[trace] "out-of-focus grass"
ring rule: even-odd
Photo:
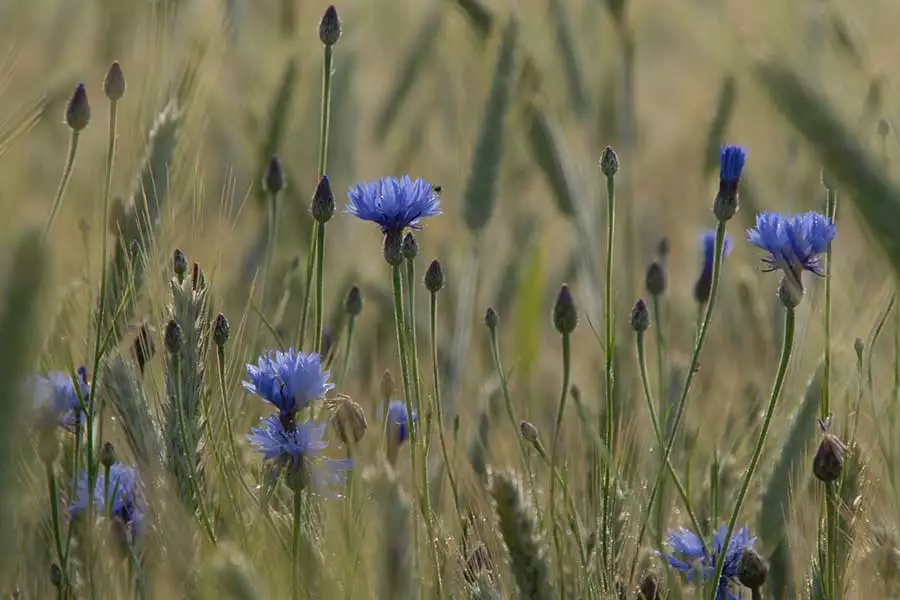
[[[622,143],[621,46],[605,3],[597,1],[354,1],[339,6],[345,34],[335,50],[335,107],[330,161],[339,208],[349,185],[399,169],[441,185],[444,214],[419,235],[423,258],[440,257],[448,274],[438,322],[453,467],[476,514],[463,539],[444,497],[440,534],[448,546],[447,587],[467,589],[461,564],[478,542],[490,548],[505,597],[515,594],[486,486],[487,465],[518,466],[517,444],[497,413],[497,384],[481,319],[487,304],[501,311],[501,345],[515,405],[549,440],[560,373],[559,343],[548,317],[555,288],[568,279],[584,315],[602,315],[595,282],[602,277],[603,186],[596,164],[600,147]],[[222,401],[231,406],[241,461],[258,466],[241,437],[263,408],[239,389],[243,364],[276,343],[247,304],[265,216],[259,177],[269,154],[278,152],[288,174],[269,305],[258,309],[271,318],[282,298],[288,299],[277,324],[294,332],[305,282],[289,275],[294,256],[304,262],[310,228],[307,205],[315,186],[321,53],[316,29],[324,4],[298,2],[296,37],[281,37],[280,1],[71,2],[42,0],[0,5],[0,203],[0,265],[9,268],[24,232],[45,221],[66,152],[65,102],[77,81],[88,84],[93,123],[82,135],[75,173],[47,249],[53,266],[44,273],[53,303],[43,306],[41,366],[61,368],[86,362],[100,273],[115,257],[98,256],[108,217],[100,215],[107,109],[99,84],[110,59],[121,61],[130,85],[119,114],[120,139],[112,193],[138,205],[162,196],[167,200],[148,222],[129,213],[131,237],[157,236],[139,255],[142,286],[120,322],[121,341],[107,365],[110,402],[146,401],[147,414],[157,416],[166,385],[159,355],[149,365],[139,395],[126,361],[142,319],[164,331],[171,250],[179,245],[207,273],[213,312],[224,311],[233,323],[223,394],[211,373],[212,430],[222,435]],[[798,211],[822,208],[821,162],[836,174],[841,186],[834,270],[834,364],[831,393],[839,421],[858,394],[853,339],[867,337],[894,286],[897,251],[896,135],[887,142],[889,165],[881,166],[875,120],[897,121],[900,105],[891,81],[900,5],[874,0],[852,10],[837,4],[692,0],[678,4],[626,3],[624,23],[632,30],[635,50],[634,153],[627,161],[635,236],[633,248],[616,247],[617,267],[639,282],[663,235],[670,239],[667,337],[672,373],[686,369],[697,311],[691,295],[699,264],[698,233],[715,224],[710,209],[716,184],[709,152],[721,141],[745,144],[750,152],[744,196],[758,208]],[[716,453],[740,476],[758,426],[758,397],[766,393],[777,353],[761,328],[776,320],[775,278],[758,273],[758,252],[741,241],[753,215],[747,204],[729,228],[737,249],[727,260],[720,300],[688,408],[689,446],[673,455],[698,498],[710,487],[708,466]],[[809,469],[808,429],[791,420],[821,359],[823,286],[812,281],[798,316],[798,341],[783,403],[742,523],[770,513],[786,530],[762,534],[761,549],[781,569],[790,569],[799,589],[816,551],[817,496]],[[364,406],[374,427],[380,375],[387,367],[399,373],[390,321],[389,287],[377,232],[339,214],[329,225],[326,320],[340,330],[339,306],[351,283],[359,282],[367,303],[356,327],[357,345],[344,389]],[[201,531],[164,486],[152,494],[162,509],[151,534],[169,553],[151,556],[159,594],[192,575],[183,557],[195,557],[236,598],[250,597],[254,581],[275,598],[289,588],[276,577],[287,561],[276,539],[291,536],[288,521],[259,522],[243,535],[231,508],[216,516],[236,548],[216,552],[200,541]],[[862,483],[857,484],[862,514],[877,515],[879,531],[897,529],[895,406],[889,403],[890,334],[866,352],[875,376],[858,416]],[[629,403],[620,414],[624,528],[640,513],[644,480],[656,461],[647,416]],[[603,404],[600,351],[585,318],[573,337],[573,375],[591,424]],[[354,572],[356,592],[376,593],[384,545],[377,532],[392,507],[369,506],[356,522],[364,550]],[[874,531],[857,519],[847,598],[867,598],[868,580],[888,577],[881,563],[864,555]],[[616,311],[620,403],[639,399],[626,316],[632,302],[622,291]],[[125,413],[106,427],[125,457],[143,464],[159,442],[157,431],[136,431]],[[164,160],[146,170],[147,135],[160,114],[178,96],[178,137]],[[29,549],[6,584],[46,591],[47,556]],[[20,547],[34,543],[27,526],[40,528],[46,491],[37,476],[24,494]],[[253,504],[226,464],[204,465],[215,502],[228,507],[224,486],[234,488],[239,507]],[[570,468],[578,474],[589,439],[570,410],[562,439]],[[354,555],[342,548],[329,575],[337,582]],[[590,490],[572,476],[579,510],[586,510]],[[682,512],[669,510],[666,525],[686,525]],[[397,486],[412,486],[403,461]],[[424,301],[416,322],[429,323]],[[645,563],[661,573],[661,564],[647,555]],[[474,243],[464,225],[480,233]]]

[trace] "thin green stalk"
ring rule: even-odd
[[[522,462],[529,480],[529,487],[531,491],[533,505],[538,512],[539,505],[535,482],[534,472],[529,461],[524,441],[521,435],[519,422],[509,393],[508,378],[503,366],[499,349],[499,342],[496,327],[488,327],[489,331],[492,358],[499,378],[506,411],[519,449]]]
[[[602,562],[607,573],[612,572],[612,544],[610,538],[611,485],[614,460],[614,424],[613,371],[614,339],[612,297],[615,220],[615,176],[607,176],[607,220],[606,273],[604,298],[605,320],[605,398],[606,402],[605,419],[605,436],[607,460],[604,470],[603,485],[602,522]]]
[[[656,325],[654,329],[656,348],[656,356],[659,414],[666,415],[666,400],[668,396],[667,377],[667,361],[665,341],[665,316],[663,312],[663,299],[661,294],[652,294],[652,301],[653,315]],[[656,533],[657,546],[661,546],[663,525],[665,520],[664,510],[665,506],[665,481],[662,481],[659,493],[661,499],[657,502]],[[660,450],[663,446],[662,437],[658,435]]]
[[[317,227],[318,233],[316,237],[316,299],[315,320],[314,343],[314,351],[318,353],[322,353],[322,348],[324,321],[324,256],[326,233],[326,223],[319,223]]]
[[[60,499],[59,494],[59,488],[52,464],[48,463],[46,467],[51,507],[51,521],[53,530],[54,542],[57,555],[57,559],[63,576],[63,583],[60,587],[61,590],[68,583],[67,555],[63,546],[61,524],[59,506]]]
[[[175,405],[182,447],[185,453],[184,459],[187,472],[188,482],[197,504],[205,529],[210,541],[215,545],[216,537],[212,525],[194,468],[193,462],[188,454],[191,447],[188,443],[188,437],[186,428],[185,417],[182,407],[181,395],[182,391],[181,387],[182,381],[180,356],[176,353],[172,353],[173,376],[175,380]]]
[[[216,358],[217,356],[217,373],[221,396],[221,402],[224,414],[224,420],[229,449],[233,460],[236,466],[240,462],[234,440],[234,436],[232,428],[232,418],[230,413],[230,409],[225,380],[225,358],[224,347],[217,345]]]
[[[50,232],[61,204],[73,170],[80,136],[80,131],[72,130],[70,138],[66,162],[62,176],[58,186],[50,216],[46,225],[44,235],[47,236]],[[111,111],[111,120],[115,114]],[[104,220],[107,214],[104,212]]]
[[[443,407],[441,398],[438,353],[437,326],[437,293],[430,293],[430,322],[431,356],[433,371],[434,392],[433,397],[435,405],[434,409],[438,422],[438,433],[445,469],[447,473],[459,522],[462,522],[464,517],[460,503],[458,487],[453,471],[445,439]]]
[[[783,345],[779,364],[761,431],[733,508],[726,533],[721,548],[727,548],[748,491],[750,483],[758,465],[771,423],[775,407],[783,389],[786,374],[792,351],[795,326],[795,312],[793,308],[786,307]],[[725,563],[725,560],[718,560],[716,566],[715,574],[711,581],[718,582],[721,578]],[[716,600],[715,589],[709,599]]]
[[[298,348],[303,348],[308,320],[310,300],[311,300],[314,280],[316,250],[319,224],[315,223],[311,235],[307,252],[307,260],[305,272],[305,285],[297,343]]]
[[[647,369],[645,351],[644,332],[637,332],[636,345],[641,380],[646,403],[649,411],[652,425],[659,447],[662,448],[665,442],[665,438],[662,432],[653,400]],[[668,456],[663,464],[659,467],[668,471],[678,491],[695,531],[699,532],[703,531],[691,505],[689,496]],[[649,519],[650,508],[649,506],[644,519]]]
[[[332,88],[333,60],[333,45],[326,44],[324,47],[324,53],[321,108],[320,133],[320,143],[319,147],[317,180],[321,180],[322,176],[326,175],[326,167],[330,120]]]
[[[356,320],[356,315],[350,315],[348,321],[347,335],[345,341],[344,358],[341,370],[337,383],[339,384],[345,381],[348,374],[353,344],[352,344],[355,332]]]
[[[700,356],[711,320],[717,297],[726,229],[726,223],[720,222],[717,227],[710,294],[703,319],[697,334],[691,361],[678,403],[675,407],[675,414],[663,454],[662,461],[669,461],[686,405],[693,378],[698,368]],[[662,481],[665,471],[660,469],[648,500],[647,507],[652,505]],[[643,541],[644,528],[642,528],[637,540],[636,547],[638,552]],[[632,579],[636,567],[637,553],[631,567]]]
[[[571,360],[570,333],[562,333],[563,384],[557,411],[550,457],[551,480],[550,485],[550,520],[557,560],[556,561],[559,574],[560,598],[565,600],[566,594],[566,580],[564,569],[562,544],[560,539],[556,516],[556,495],[555,491],[556,479],[556,469],[559,441],[563,420],[566,401],[569,393]]]
[[[826,253],[825,310],[824,320],[825,336],[825,345],[822,401],[820,408],[820,415],[823,422],[831,415],[830,398],[830,381],[832,350],[832,322],[831,318],[832,294],[832,269],[833,263],[832,244],[829,244]],[[837,587],[837,535],[838,517],[835,501],[836,493],[832,485],[828,483],[826,491],[827,497],[825,515],[825,522],[827,534],[827,566],[829,595],[830,600],[837,600],[838,596]],[[828,189],[826,193],[826,216],[833,225],[836,220],[837,190]],[[900,326],[896,329],[900,333]]]
[[[260,301],[260,306],[261,310],[265,310],[266,303],[272,277],[272,264],[277,240],[278,208],[279,193],[269,191],[267,195],[268,202],[267,207],[267,230],[262,287],[262,297]]]

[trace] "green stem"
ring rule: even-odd
[[[300,575],[299,571],[300,561],[300,544],[302,519],[301,515],[302,511],[302,491],[294,491],[293,502],[293,524],[292,528],[291,567],[292,595],[295,600],[300,599]]]
[[[665,317],[662,306],[663,300],[662,296],[655,293],[652,297],[653,316],[656,324],[654,329],[656,348],[658,399],[659,404],[658,413],[663,416],[667,415],[666,407],[668,395],[667,376],[667,361],[665,341]],[[660,498],[657,503],[656,526],[656,544],[658,548],[661,544],[665,519],[664,509],[665,505],[665,481],[662,481],[659,493]],[[663,442],[659,441],[659,448],[663,448]],[[658,440],[662,440],[661,436],[657,435]]]
[[[57,555],[57,559],[63,576],[63,582],[59,589],[64,588],[68,581],[67,556],[63,546],[61,524],[59,508],[59,488],[52,464],[48,463],[46,467],[51,507],[51,521],[53,530],[54,542]]]
[[[307,255],[305,285],[297,343],[298,348],[302,349],[305,342],[306,331],[308,320],[310,300],[311,300],[314,280],[313,278],[314,274],[318,232],[318,223],[315,223],[311,233]]]
[[[614,460],[614,424],[613,371],[614,340],[612,294],[615,221],[615,178],[609,175],[606,179],[607,187],[607,228],[605,296],[604,300],[605,306],[605,399],[606,403],[605,418],[605,437],[607,461],[604,467],[602,515],[602,563],[607,573],[611,573],[612,557],[612,546],[610,536],[610,524],[612,464]]]
[[[823,422],[831,415],[830,398],[830,382],[832,355],[832,322],[831,318],[832,306],[832,269],[833,263],[832,244],[829,244],[826,253],[825,310],[824,320],[825,336],[824,375],[822,399],[820,407],[820,415]],[[838,517],[834,497],[836,493],[832,485],[828,484],[826,492],[827,496],[825,515],[825,522],[827,534],[827,568],[828,578],[827,587],[829,591],[828,597],[832,600],[838,599],[837,588],[837,523]],[[826,216],[833,225],[836,217],[837,192],[829,189],[826,193]],[[895,365],[895,394],[897,393],[898,377]],[[900,333],[900,326],[896,329]]]
[[[663,454],[662,461],[669,461],[686,405],[693,378],[698,369],[700,356],[711,320],[717,297],[726,229],[725,222],[720,222],[717,227],[710,294],[704,315],[697,334],[691,361],[678,403],[675,407],[675,413],[674,417]],[[663,479],[664,470],[660,469],[648,500],[647,506],[651,507]],[[637,553],[640,549],[643,535],[640,535],[636,545]],[[634,561],[632,567],[632,579],[635,568]],[[637,561],[637,554],[633,560]]]
[[[47,236],[51,230],[60,207],[73,170],[80,136],[80,132],[73,130],[71,133],[66,162],[62,176],[58,186],[50,216],[46,225],[44,235]],[[110,116],[111,120],[115,118],[113,109]],[[105,211],[103,219],[107,218]],[[116,102],[111,105],[115,106]]]
[[[663,448],[665,442],[652,396],[647,369],[645,351],[644,332],[637,332],[637,353],[641,380],[645,398],[653,429],[659,447]],[[698,533],[703,531],[697,518],[692,508],[689,496],[668,456],[660,468],[668,471],[680,495],[692,525]],[[645,519],[649,519],[650,507],[648,507]]]
[[[333,47],[325,44],[324,49],[323,76],[321,107],[320,134],[320,143],[319,147],[317,180],[320,180],[326,173],[327,156],[329,132],[331,107],[333,60]]]
[[[748,491],[750,483],[758,465],[771,423],[775,407],[779,398],[784,385],[787,369],[791,356],[795,326],[795,310],[791,308],[786,308],[783,345],[781,356],[761,431],[733,508],[726,533],[721,548],[727,548]],[[716,582],[720,581],[725,564],[725,560],[719,560],[716,565],[715,574],[711,581]],[[710,595],[710,600],[716,600],[715,591]]]
[[[226,435],[231,456],[236,466],[240,461],[237,453],[232,426],[232,420],[229,402],[225,380],[225,352],[223,346],[217,346],[216,356],[217,358],[217,373],[221,396],[221,402],[223,410]]]
[[[268,192],[267,197],[268,197],[267,212],[267,230],[262,287],[262,296],[260,302],[260,307],[261,311],[265,311],[272,274],[272,265],[277,239],[278,209],[279,193]]]
[[[337,381],[338,385],[346,380],[349,369],[353,344],[352,344],[355,332],[356,319],[356,315],[350,315],[348,322],[347,337],[346,337],[343,363],[339,377]]]
[[[838,561],[838,506],[839,498],[837,482],[826,483],[826,511],[827,545],[828,599],[833,600],[840,600],[841,595],[839,590],[838,571],[837,567]]]
[[[437,293],[430,293],[430,321],[431,355],[433,370],[434,392],[434,409],[438,422],[438,434],[442,455],[447,473],[459,522],[464,519],[459,497],[458,486],[453,471],[445,439],[443,407],[441,398],[438,353],[437,326]]]
[[[560,598],[564,600],[566,596],[565,578],[562,545],[559,535],[556,514],[556,495],[555,491],[556,479],[556,468],[560,433],[561,433],[566,401],[569,392],[571,359],[570,334],[563,332],[562,337],[563,383],[557,411],[550,457],[551,480],[550,485],[550,512],[549,516],[557,559],[557,566],[559,573]]]
[[[325,223],[319,223],[317,228],[318,232],[316,239],[316,300],[314,342],[314,351],[318,353],[322,353],[322,348],[324,321],[324,254],[326,234],[326,227]]]

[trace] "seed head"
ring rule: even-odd
[[[523,439],[532,444],[539,442],[539,431],[534,424],[523,419],[520,423],[520,431]]]
[[[214,323],[213,336],[214,342],[219,348],[223,348],[229,340],[230,334],[230,325],[227,319],[223,313],[219,313],[216,318]]]
[[[661,261],[653,261],[648,268],[646,274],[645,283],[648,293],[652,296],[658,296],[663,294],[667,287],[667,276],[665,268]]]
[[[638,299],[633,308],[631,315],[631,325],[635,332],[641,333],[647,330],[650,325],[650,314],[646,302],[642,299]]]
[[[619,161],[616,153],[611,146],[606,146],[601,156],[600,165],[602,173],[608,178],[614,177],[619,169]]]
[[[408,232],[403,239],[402,248],[403,256],[408,260],[414,260],[417,256],[419,252],[419,246],[415,236],[414,236],[412,232]]]
[[[69,127],[74,131],[79,132],[86,128],[90,122],[91,116],[91,111],[86,90],[84,84],[78,84],[74,93],[67,106],[66,115],[66,121]]]
[[[661,597],[658,580],[654,573],[647,573],[644,576],[639,586],[637,600],[659,600]]]
[[[768,572],[768,565],[755,549],[751,547],[747,547],[743,551],[738,564],[738,579],[742,585],[750,589],[758,589],[762,587],[766,580]]]
[[[168,322],[164,335],[164,340],[166,348],[171,354],[178,354],[183,346],[183,333],[179,324],[173,319]]]
[[[105,77],[103,86],[105,95],[112,102],[116,102],[125,96],[126,88],[126,82],[124,74],[118,61],[114,61],[109,68]]]
[[[286,187],[286,177],[281,163],[277,155],[273,154],[267,166],[263,181],[264,189],[269,193],[275,195],[281,192]]]
[[[445,281],[442,266],[438,260],[433,260],[427,270],[424,279],[425,287],[431,294],[435,294],[443,288]]]
[[[335,198],[327,175],[323,175],[318,184],[312,202],[312,206],[311,210],[314,220],[320,223],[326,223],[333,217],[335,210]]]
[[[578,320],[577,312],[574,301],[568,286],[564,284],[561,288],[556,301],[553,312],[553,322],[558,332],[565,335],[570,334],[575,330]]]
[[[188,270],[188,261],[186,256],[182,250],[175,248],[173,255],[173,270],[180,282],[183,282]]]
[[[338,436],[345,445],[355,445],[363,439],[367,429],[367,422],[363,408],[348,396],[342,395],[326,400],[326,407],[333,412],[331,422]]]
[[[350,289],[345,300],[345,312],[351,316],[357,316],[362,312],[363,306],[363,300],[359,285],[353,285]]]
[[[321,42],[327,46],[332,46],[338,43],[341,36],[341,26],[339,17],[335,7],[331,5],[326,10],[320,22],[319,29],[319,37]]]
[[[387,263],[392,266],[397,266],[401,265],[404,259],[402,249],[403,242],[402,233],[398,231],[387,231],[384,236],[384,245],[383,249],[384,257]]]
[[[111,442],[107,441],[103,445],[100,450],[99,459],[100,464],[108,468],[117,462],[116,452],[114,446]]]
[[[381,380],[380,387],[381,399],[386,402],[390,400],[396,389],[396,385],[394,377],[392,373],[388,368],[383,373]]]
[[[819,425],[824,434],[813,461],[813,473],[821,482],[828,483],[838,480],[841,476],[843,468],[844,454],[846,447],[838,437],[830,433],[830,418],[826,421],[819,420]]]
[[[499,317],[493,307],[488,307],[485,313],[484,321],[489,330],[494,331],[499,323]]]

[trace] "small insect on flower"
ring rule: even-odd
[[[310,421],[296,424],[288,429],[279,414],[273,414],[260,420],[261,426],[253,428],[247,438],[253,448],[261,454],[265,462],[270,463],[276,476],[284,476],[295,491],[306,488],[310,483],[313,489],[319,492],[323,492],[333,485],[338,485],[343,482],[346,471],[353,467],[350,460],[330,460],[323,457],[322,453],[328,445],[324,438],[326,425]]]
[[[312,401],[320,399],[335,386],[328,382],[330,372],[322,370],[320,354],[297,352],[292,347],[286,352],[279,351],[260,356],[257,365],[247,364],[248,380],[243,382],[243,387],[248,391],[255,394],[274,405],[283,413],[295,413],[308,407]]]
[[[139,533],[146,510],[146,506],[141,487],[141,480],[137,470],[122,463],[115,463],[109,469],[109,481],[101,474],[97,477],[93,492],[93,508],[98,515],[108,515],[130,529],[131,535],[135,538]],[[83,473],[78,485],[75,502],[69,507],[70,520],[87,511],[90,496],[88,492],[88,474]]]
[[[432,184],[422,179],[411,180],[407,175],[399,179],[392,177],[388,177],[359,184],[348,191],[349,202],[344,211],[360,219],[378,224],[384,234],[392,233],[398,234],[409,228],[420,229],[420,219],[441,214],[439,194],[435,192]]]
[[[77,370],[77,375],[74,379],[70,374],[58,371],[49,372],[46,376],[36,376],[31,382],[34,401],[36,407],[40,413],[52,420],[67,431],[74,432],[86,425],[87,417],[83,407],[87,404],[90,390],[90,386],[87,380],[87,369],[82,366]]]
[[[813,211],[802,214],[788,216],[773,212],[763,212],[756,217],[756,227],[747,231],[747,238],[750,243],[770,253],[762,259],[766,266],[765,271],[782,270],[787,284],[798,298],[802,297],[804,290],[801,277],[804,270],[820,276],[825,276],[818,257],[826,251],[836,234],[835,225],[822,215]]]
[[[715,534],[711,547],[705,547],[700,537],[690,530],[682,529],[669,532],[667,542],[672,550],[670,554],[662,555],[669,565],[679,571],[685,573],[688,581],[700,586],[715,575],[716,560],[725,560],[721,578],[718,583],[717,600],[739,600],[738,596],[731,592],[732,585],[737,582],[739,563],[745,549],[753,546],[757,538],[750,538],[747,528],[742,528],[733,535],[723,556],[723,545],[727,530],[727,526],[723,524]]]

